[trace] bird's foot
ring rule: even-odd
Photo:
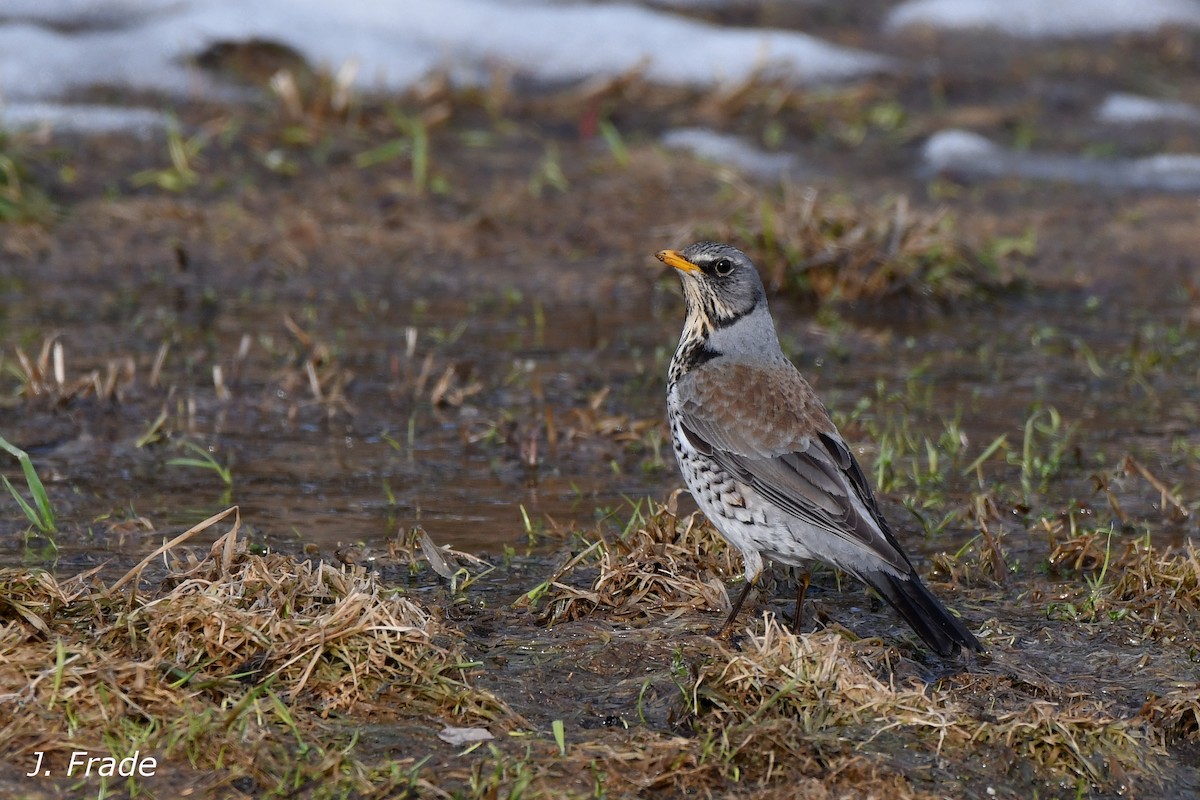
[[[806,613],[799,613],[795,611],[788,616],[789,628],[793,635],[799,636],[803,634],[810,634],[825,629],[831,625],[836,627],[837,623],[831,618],[819,602],[808,601]]]

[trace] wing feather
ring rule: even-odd
[[[906,573],[912,569],[885,521],[863,472],[810,386],[786,359],[764,363],[730,363],[718,358],[689,373],[679,381],[680,421],[689,442],[787,515],[861,548],[864,557],[874,556],[893,568]],[[766,396],[754,406],[761,412],[749,417],[743,413],[745,391],[757,391]],[[838,564],[854,572],[853,564]]]

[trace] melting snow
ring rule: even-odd
[[[1096,112],[1096,117],[1100,122],[1123,124],[1135,124],[1153,122],[1175,122],[1200,123],[1200,108],[1181,102],[1160,100],[1131,94],[1115,93],[1108,96]]]
[[[925,168],[934,173],[948,173],[964,177],[1004,178],[1011,177],[1039,180],[1046,180],[1120,188],[1189,191],[1200,190],[1200,155],[1182,154],[1163,154],[1137,159],[1098,159],[1081,157],[1035,154],[1005,149],[976,134],[960,130],[948,130],[937,133],[928,140],[922,151]]]
[[[767,179],[784,177],[799,172],[799,161],[794,155],[783,153],[772,153],[764,151],[742,138],[703,128],[683,128],[669,131],[662,136],[662,144],[669,149],[684,150],[704,159],[731,166],[750,176]]]
[[[802,83],[844,80],[890,69],[893,63],[885,57],[830,44],[801,33],[779,30],[717,27],[665,12],[619,3],[577,5],[485,0],[223,0],[6,0],[0,19],[0,73],[0,101],[59,99],[96,84],[156,91],[179,97],[221,95],[221,87],[188,62],[214,43],[263,39],[290,46],[313,64],[336,68],[353,58],[359,65],[356,82],[359,89],[395,91],[408,87],[437,69],[445,69],[462,82],[483,82],[492,68],[501,66],[546,83],[562,83],[641,70],[648,79],[665,84],[707,87],[764,74]]]
[[[32,129],[49,129],[56,132],[85,133],[128,132],[141,136],[148,136],[151,132],[164,128],[167,120],[163,113],[155,110],[95,105],[63,104],[44,102],[19,102],[0,106],[0,127],[11,130]]]
[[[1200,26],[1200,4],[1192,0],[909,0],[890,11],[886,21],[887,28],[893,30],[916,26],[947,30],[988,29],[1014,36],[1028,38],[1097,36],[1127,32],[1153,32],[1166,25]]]

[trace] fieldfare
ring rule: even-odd
[[[963,648],[983,650],[973,633],[924,586],[884,517],[863,471],[810,385],[781,351],[761,280],[749,258],[735,247],[701,241],[681,251],[663,250],[656,257],[679,272],[688,309],[682,335],[669,367],[667,409],[675,454],[687,485],[699,507],[726,540],[742,554],[746,582],[720,632],[726,634],[764,567],[764,559],[803,568],[812,559],[836,567],[870,586],[902,616],[926,644],[943,657],[955,655]],[[807,581],[806,574],[797,602],[797,625]]]

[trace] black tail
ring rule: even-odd
[[[962,621],[947,610],[913,572],[906,576],[899,576],[883,571],[862,576],[905,620],[928,646],[944,657],[957,655],[962,647],[981,653],[983,648],[975,637]]]

